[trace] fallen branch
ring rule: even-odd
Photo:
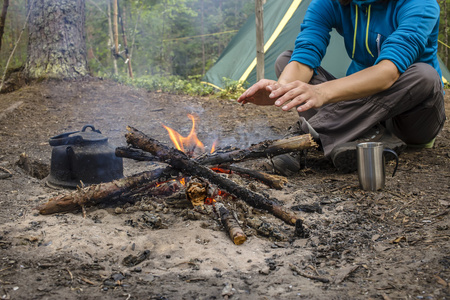
[[[327,278],[321,277],[313,275],[311,275],[302,271],[296,266],[292,264],[288,265],[290,266],[291,270],[295,272],[299,275],[307,278],[325,283],[329,283],[331,281]]]
[[[167,163],[173,168],[178,170],[185,174],[201,177],[216,185],[221,189],[241,199],[250,205],[256,208],[265,210],[271,213],[278,218],[290,225],[302,224],[302,222],[296,222],[300,219],[292,213],[287,211],[279,204],[277,200],[267,198],[259,194],[253,192],[241,186],[230,180],[219,175],[208,168],[189,158],[182,152],[173,148],[170,148],[151,138],[136,129],[131,127],[127,127],[128,132],[126,135],[127,142],[135,147],[151,153]]]
[[[272,188],[279,189],[283,189],[288,181],[285,177],[276,175],[274,175],[259,171],[247,169],[235,166],[227,165],[218,165],[220,166],[210,168],[219,173],[235,173],[248,176],[258,180]]]
[[[136,149],[128,147],[117,147],[115,150],[115,155],[118,157],[127,158],[139,161],[159,161],[159,158],[156,157],[139,149]]]
[[[314,148],[318,146],[314,141],[310,134],[306,134],[288,138],[263,142],[253,145],[250,148],[224,152],[217,151],[212,154],[206,154],[195,159],[199,164],[206,165],[214,165],[228,163],[235,163],[250,159],[255,159],[278,155],[302,150]]]
[[[5,179],[11,177],[12,177],[12,172],[9,170],[5,168],[1,167],[0,166],[0,171],[5,172],[2,174],[0,174],[0,179]]]
[[[116,180],[110,182],[93,185],[84,188],[80,188],[72,193],[60,195],[52,198],[46,203],[38,207],[39,212],[44,215],[56,213],[73,211],[85,206],[91,206],[116,197],[144,183],[152,181],[159,178],[166,169],[157,169],[157,170],[140,173],[135,175]]]
[[[216,207],[217,205],[221,220],[222,223],[229,235],[234,244],[239,245],[243,244],[247,239],[247,237],[241,228],[238,222],[226,207],[222,205],[216,204]]]
[[[279,189],[285,188],[284,187],[288,180],[284,177],[270,174],[262,172],[238,167],[227,164],[228,165],[221,165],[211,168],[215,171],[221,173],[230,173],[234,172],[242,175],[246,175],[258,180],[262,182],[272,188]],[[116,156],[119,157],[132,159],[138,161],[160,161],[160,158],[142,150],[129,147],[118,147],[115,151]],[[202,160],[207,162],[209,160]]]

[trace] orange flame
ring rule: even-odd
[[[203,153],[204,149],[204,144],[198,139],[195,130],[195,116],[188,114],[188,116],[192,122],[192,128],[188,136],[184,137],[174,130],[164,125],[163,126],[168,132],[171,140],[176,148],[177,149],[186,153],[186,151],[193,153],[196,148],[199,148]]]
[[[216,151],[216,147],[218,140],[216,139],[213,143],[213,144],[210,151],[211,154],[215,152]]]

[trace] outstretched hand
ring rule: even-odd
[[[282,108],[282,110],[287,111],[297,106],[297,111],[302,112],[312,108],[318,108],[327,103],[325,95],[321,92],[320,85],[311,85],[300,81],[296,81],[285,84],[280,84],[272,80],[263,79],[252,86],[239,97],[237,101],[242,104],[251,103],[258,105],[274,105]]]
[[[237,100],[240,104],[252,103],[258,105],[273,105],[276,99],[269,96],[272,92],[272,89],[268,87],[278,84],[274,80],[262,79],[253,85],[242,94]]]
[[[282,108],[282,110],[287,111],[297,106],[297,112],[302,112],[308,110],[312,108],[318,108],[327,103],[326,95],[322,92],[321,85],[313,85],[309,84],[299,81],[294,81],[283,85],[277,84],[267,88],[273,91],[268,97],[275,99],[274,105]]]

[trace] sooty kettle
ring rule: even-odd
[[[75,188],[78,186],[96,184],[104,182],[109,182],[123,177],[123,160],[115,155],[115,150],[108,142],[108,138],[102,135],[100,131],[95,129],[93,125],[85,125],[81,131],[68,132],[50,138],[49,143],[52,147],[50,174],[47,178],[47,184],[54,187]]]

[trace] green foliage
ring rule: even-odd
[[[194,76],[184,79],[179,76],[160,76],[152,75],[142,76],[138,78],[132,79],[127,76],[115,75],[110,76],[107,74],[103,74],[107,77],[122,84],[144,89],[151,92],[161,92],[173,94],[179,94],[195,96],[209,96],[227,99],[235,99],[244,92],[249,83],[243,83],[239,81],[223,78],[224,86],[225,88],[221,90],[216,89],[209,85],[201,82],[201,76]]]
[[[248,82],[246,82],[238,81],[227,78],[222,78],[223,86],[223,90],[219,91],[218,93],[219,97],[224,98],[237,99],[245,90],[248,86]]]
[[[158,76],[152,75],[142,76],[138,78],[132,79],[127,76],[122,76],[111,76],[110,78],[120,83],[132,86],[154,92],[162,92],[174,94],[181,94],[197,96],[206,96],[214,94],[214,88],[205,84],[202,84],[199,77],[193,77],[186,79],[184,79],[179,76]]]

